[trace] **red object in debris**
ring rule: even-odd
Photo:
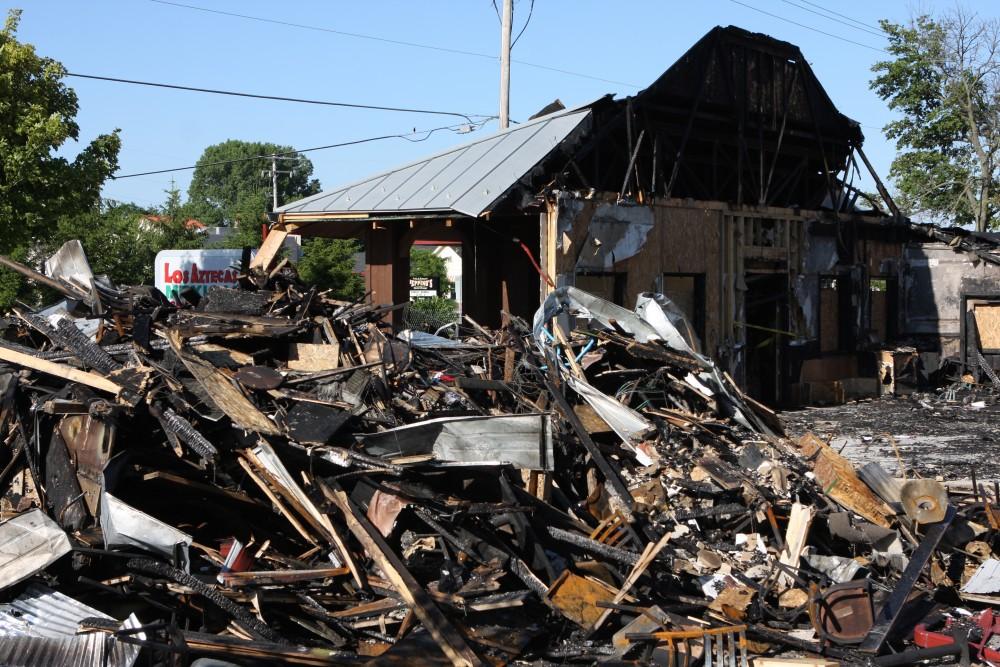
[[[222,572],[243,572],[249,570],[253,562],[253,558],[249,550],[240,541],[235,538],[231,538],[221,543],[219,551],[224,561]]]
[[[974,621],[981,631],[981,636],[974,640],[974,635],[969,637],[969,647],[976,649],[979,660],[996,663],[1000,661],[1000,651],[987,647],[992,637],[1000,635],[1000,616],[994,614],[992,609],[984,610]],[[928,631],[926,623],[920,623],[914,629],[914,643],[923,648],[929,648],[945,646],[953,644],[954,640],[952,636],[943,632]],[[953,619],[946,621],[945,630],[949,630]]]

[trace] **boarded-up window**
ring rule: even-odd
[[[973,311],[981,349],[985,352],[995,352],[1000,351],[1000,305],[976,305]]]

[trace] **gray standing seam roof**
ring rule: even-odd
[[[426,212],[455,212],[476,217],[486,211],[558,146],[577,131],[591,116],[590,107],[585,107],[550,114],[481,139],[347,185],[328,190],[278,208],[277,213],[300,214]]]

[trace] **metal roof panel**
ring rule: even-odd
[[[592,115],[589,106],[553,113],[472,142],[340,187],[334,188],[278,208],[277,213],[301,214],[346,213],[389,213],[451,211],[477,217],[487,210],[532,170],[562,142],[572,135]]]

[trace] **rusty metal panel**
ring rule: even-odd
[[[76,474],[87,508],[91,515],[97,515],[101,491],[104,485],[103,471],[111,457],[114,445],[115,428],[103,421],[95,419],[88,415],[73,415],[62,418],[58,429],[76,466]]]

